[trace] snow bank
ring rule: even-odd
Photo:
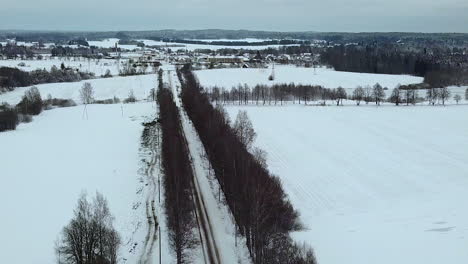
[[[301,214],[301,219],[309,230],[293,234],[298,241],[306,241],[314,247],[319,263],[323,264],[362,263],[424,263],[428,264],[445,263],[460,264],[468,262],[468,214],[463,205],[468,198],[468,124],[468,105],[440,107],[418,106],[403,107],[385,106],[304,107],[291,105],[284,107],[225,107],[233,121],[239,109],[247,110],[258,136],[256,145],[267,151],[269,169],[280,177],[292,202]]]

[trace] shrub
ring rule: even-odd
[[[18,119],[19,123],[29,123],[33,121],[33,119],[31,115],[28,115],[18,114]]]
[[[123,102],[126,103],[135,103],[137,101],[135,96],[133,90],[130,90],[129,95]]]
[[[50,98],[49,98],[43,102],[44,106],[44,107],[46,110],[59,107],[59,108],[64,107],[69,107],[76,106],[76,103],[71,99]]]
[[[33,87],[28,90],[25,93],[21,101],[17,106],[18,111],[23,114],[36,115],[40,114],[42,111],[43,107],[43,103],[39,90],[35,87]]]

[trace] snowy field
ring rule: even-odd
[[[115,226],[122,238],[123,244],[119,255],[122,262],[135,263],[138,256],[137,252],[130,253],[133,243],[138,242],[140,247],[146,234],[143,226],[146,221],[145,206],[135,206],[144,201],[143,193],[138,194],[137,190],[145,188],[139,178],[140,159],[139,155],[140,139],[143,128],[141,122],[154,118],[156,111],[154,103],[123,104],[123,116],[121,105],[88,105],[88,120],[82,118],[83,106],[50,110],[36,117],[32,123],[22,124],[14,131],[0,133],[0,159],[1,163],[0,206],[2,217],[0,228],[1,263],[33,263],[44,264],[55,263],[54,243],[58,235],[71,218],[79,196],[84,190],[92,197],[97,190],[108,199],[111,211],[116,218]],[[167,251],[167,245],[163,244],[163,249]]]
[[[314,247],[320,264],[352,264],[373,263],[386,264],[443,263],[460,264],[468,262],[468,213],[463,203],[468,199],[468,104],[459,106],[435,107],[424,106],[408,107],[382,106],[307,107],[294,105],[283,107],[226,107],[233,121],[239,109],[247,110],[258,136],[255,144],[268,152],[268,164],[271,171],[280,177],[292,202],[301,214],[301,220],[309,230],[294,234],[294,238],[300,241],[306,241]]]
[[[288,45],[271,45],[249,46],[231,46],[215,45],[195,44],[191,44],[171,42],[167,42],[151,40],[138,40],[149,46],[166,46],[174,50],[182,49],[192,51],[199,49],[209,49],[213,50],[226,49],[234,49],[257,50],[261,50],[269,48],[277,48],[285,46],[299,46],[294,44]],[[213,39],[212,41],[217,41],[219,40]]]
[[[108,38],[110,39],[106,39],[97,41],[88,41],[88,44],[91,46],[95,46],[101,48],[114,48],[116,43],[120,42],[118,38]],[[136,45],[122,45],[118,44],[118,47],[125,50],[141,50],[141,48]]]
[[[92,72],[98,77],[104,75],[108,69],[112,75],[118,75],[120,70],[125,67],[126,60],[120,60],[121,65],[119,66],[118,60],[106,59],[99,59],[101,60],[91,59],[89,60],[85,58],[72,58],[68,59],[60,58],[54,58],[50,59],[48,58],[41,60],[0,60],[0,67],[10,67],[17,68],[24,71],[31,71],[39,69],[43,69],[50,70],[54,66],[60,69],[62,62],[67,67],[78,69],[82,72]],[[152,67],[148,66],[147,72],[152,72]],[[24,63],[26,66],[20,66],[20,63]]]
[[[94,89],[94,98],[98,100],[109,99],[113,98],[115,96],[121,99],[124,99],[128,97],[130,91],[133,90],[135,96],[138,100],[145,99],[150,95],[150,90],[157,87],[157,75],[153,74],[150,75],[142,75],[123,77],[117,77],[101,79],[92,79],[79,82],[65,83],[53,83],[36,85],[44,99],[50,94],[54,98],[73,99],[77,104],[81,103],[80,98],[80,90],[84,82],[90,82]],[[6,102],[10,104],[16,104],[21,101],[23,94],[31,87],[21,87],[23,88],[18,88],[11,92],[0,94],[0,102]]]
[[[328,88],[336,88],[340,86],[344,88],[355,88],[360,85],[364,86],[368,85],[372,86],[378,82],[384,87],[391,89],[395,87],[399,84],[403,85],[417,83],[421,83],[424,78],[406,75],[371,74],[363,73],[341,72],[330,69],[322,68],[317,68],[314,73],[314,68],[307,68],[279,65],[275,66],[275,81],[269,81],[268,78],[272,72],[271,68],[267,69],[249,68],[251,69],[234,68],[194,71],[202,85],[207,86],[216,86],[230,89],[232,87],[241,84],[246,84],[252,87],[258,84],[270,85],[274,84],[289,83],[319,85]]]

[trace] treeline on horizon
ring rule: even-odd
[[[74,39],[85,38],[95,40],[106,38],[116,38],[153,39],[157,40],[162,39],[234,39],[256,38],[263,39],[287,39],[310,40],[318,39],[338,43],[361,42],[375,43],[376,42],[394,42],[399,40],[416,42],[433,41],[439,42],[448,41],[455,44],[462,44],[468,42],[468,34],[464,33],[416,33],[394,32],[366,32],[358,33],[336,32],[316,32],[312,31],[292,32],[268,31],[241,30],[205,29],[203,30],[158,30],[136,31],[112,31],[90,32],[45,31],[9,30],[0,31],[0,40],[15,38],[19,41],[50,41],[54,42],[69,41]]]
[[[463,62],[463,56],[455,57],[451,58],[450,52],[444,51],[433,51],[430,55],[426,49],[422,52],[405,52],[392,45],[384,45],[380,46],[372,45],[361,46],[349,45],[337,45],[339,46],[330,47],[321,52],[320,58],[322,63],[328,64],[338,71],[384,74],[407,74],[424,77],[424,82],[432,87],[437,88],[453,85],[464,85],[468,84],[468,69],[462,67]]]
[[[242,143],[230,125],[225,112],[212,106],[207,95],[199,85],[189,67],[187,66],[177,72],[182,85],[182,100],[186,111],[193,123],[204,146],[218,182],[225,197],[225,201],[233,215],[239,233],[245,238],[247,247],[254,263],[283,263],[312,264],[316,263],[312,250],[298,245],[290,238],[289,233],[301,229],[297,212],[287,198],[279,178],[273,175],[248,151],[247,146]]]

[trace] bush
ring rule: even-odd
[[[19,123],[29,123],[33,121],[33,119],[31,115],[28,115],[18,114],[18,119]]]
[[[43,102],[44,107],[46,110],[56,108],[69,107],[76,106],[76,103],[71,99],[70,99],[51,98],[48,99],[44,101]]]
[[[37,115],[41,113],[43,108],[43,103],[39,90],[35,87],[33,87],[28,90],[25,93],[21,101],[17,106],[18,111],[23,114],[33,115]]]
[[[137,101],[135,96],[133,90],[130,90],[129,95],[123,102],[126,103],[135,103]]]

